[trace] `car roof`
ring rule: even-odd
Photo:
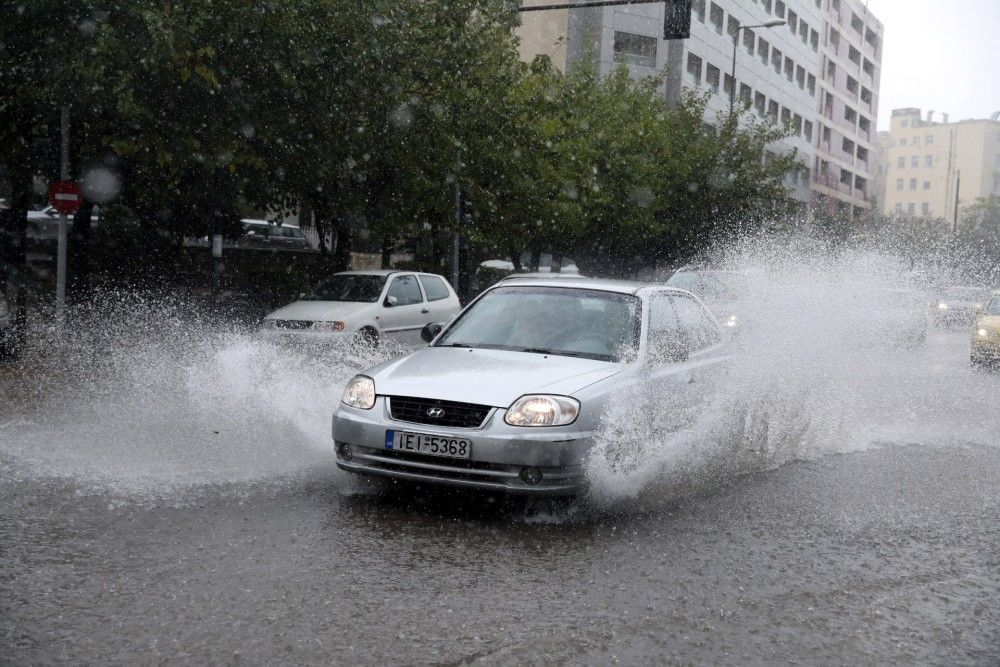
[[[650,283],[620,280],[592,278],[575,276],[567,276],[562,278],[546,277],[517,277],[512,282],[519,286],[545,287],[550,286],[564,288],[571,288],[588,289],[626,294],[635,294],[645,288],[661,286]],[[507,278],[497,283],[494,287],[505,285]],[[672,291],[679,291],[672,288],[662,287],[662,289]]]
[[[374,269],[370,270],[352,270],[339,272],[333,275],[374,275],[385,276],[402,273],[409,274],[433,276],[443,278],[440,274],[434,274],[429,272],[394,269]]]
[[[277,226],[298,229],[301,227],[297,224],[286,222],[269,221],[264,219],[256,219],[244,218],[239,221],[244,224],[266,226]]]

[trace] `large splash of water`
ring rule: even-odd
[[[1000,377],[972,371],[969,365],[969,328],[940,329],[928,322],[926,342],[909,338],[906,326],[879,297],[885,294],[927,294],[928,277],[890,253],[868,249],[838,252],[769,244],[747,244],[718,258],[716,266],[741,273],[746,281],[754,322],[732,345],[732,359],[693,408],[685,409],[678,397],[633,388],[605,418],[589,469],[593,487],[600,498],[631,497],[651,488],[681,488],[790,462],[892,444],[938,446],[1000,445]]]
[[[199,317],[199,308],[183,300],[144,297],[132,294],[101,295],[90,307],[76,311],[61,332],[53,328],[33,332],[31,347],[17,366],[0,372],[0,455],[13,474],[65,478],[111,491],[160,493],[207,484],[230,484],[272,479],[331,467],[332,451],[329,435],[330,417],[347,379],[358,371],[401,351],[388,343],[376,351],[354,344],[288,345],[266,339],[253,329],[221,324]]]

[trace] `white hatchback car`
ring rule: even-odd
[[[395,338],[404,342],[418,342],[422,328],[429,323],[447,323],[461,311],[459,299],[447,281],[441,275],[413,272],[383,271],[357,271],[337,273],[320,282],[298,300],[267,315],[264,320],[265,331],[287,337],[305,337],[347,335],[359,335],[369,342],[376,343],[383,337]]]

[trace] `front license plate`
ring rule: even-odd
[[[463,459],[469,459],[471,455],[472,444],[470,440],[463,438],[412,433],[392,430],[387,430],[385,438],[385,449],[389,450],[415,453],[432,456]]]

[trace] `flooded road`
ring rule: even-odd
[[[572,503],[528,505],[504,499],[362,484],[333,467],[328,417],[346,378],[377,359],[349,354],[303,355],[239,332],[176,329],[154,321],[142,335],[110,335],[100,354],[71,340],[0,375],[0,663],[34,663],[583,664],[911,663],[996,665],[1000,653],[1000,376],[971,373],[965,331],[934,331],[924,348],[879,355],[879,365],[841,353],[833,363],[805,363],[808,349],[770,366],[747,365],[740,400],[767,408],[767,466],[743,467],[728,459],[693,460],[692,452],[711,451],[710,429],[628,450],[658,465],[591,471],[601,492]]]
[[[997,664],[1000,647],[1000,449],[887,448],[788,465],[693,498],[655,499],[610,509],[562,508],[547,512],[458,495],[344,495],[339,475],[243,488],[201,488],[168,502],[138,503],[87,493],[62,482],[5,482],[0,489],[0,638],[9,662],[169,662],[358,664],[577,663],[661,664],[666,662],[736,664],[767,662]]]

